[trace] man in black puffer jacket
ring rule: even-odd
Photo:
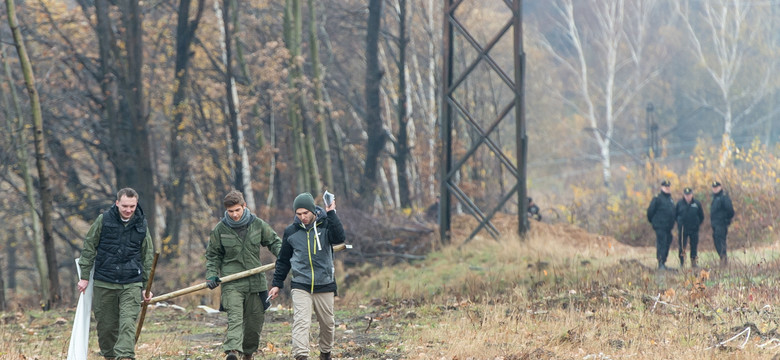
[[[659,270],[666,270],[665,264],[673,237],[671,231],[674,226],[676,218],[676,208],[670,192],[670,182],[664,179],[661,184],[661,191],[652,200],[647,210],[647,220],[651,223],[656,234],[656,245],[658,265]]]
[[[117,193],[116,202],[109,210],[100,215],[93,223],[85,238],[79,262],[81,270],[81,278],[77,285],[78,291],[84,293],[90,284],[90,273],[94,268],[93,304],[100,355],[107,359],[134,359],[136,322],[143,300],[149,301],[153,294],[145,295],[143,290],[148,280],[154,255],[154,246],[143,211],[138,203],[139,196],[136,191],[130,188],[123,188]]]
[[[685,250],[689,239],[690,241],[690,251],[691,267],[697,268],[697,252],[699,228],[704,219],[703,209],[701,203],[693,197],[693,192],[690,187],[686,187],[683,192],[683,199],[679,200],[676,206],[677,219],[680,266],[683,267],[685,256]]]

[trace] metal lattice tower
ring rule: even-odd
[[[524,73],[525,57],[522,38],[522,0],[472,0],[444,0],[444,39],[441,121],[442,156],[440,169],[441,187],[439,208],[441,241],[446,243],[450,241],[452,196],[480,222],[466,241],[470,240],[484,228],[495,238],[499,238],[499,232],[490,220],[501,210],[513,196],[517,196],[519,233],[523,234],[528,230],[526,184],[526,174],[527,142],[524,113]],[[487,151],[502,171],[508,173],[514,184],[495,199],[476,199],[459,186],[459,173],[469,161],[479,151]],[[479,78],[474,74],[481,70],[488,76],[498,79],[497,83],[508,89],[508,102],[494,105],[492,117],[482,108],[488,104],[472,104],[462,95],[470,81],[484,79],[485,75]],[[470,5],[507,7],[510,14],[506,20],[493,18],[479,20],[469,19],[468,25],[482,33],[499,25],[498,31],[483,43],[473,36],[462,19],[471,16],[469,9],[464,9],[464,2]],[[502,148],[496,138],[513,125],[516,151],[514,158]],[[456,147],[455,141],[463,139],[452,135],[459,125],[472,135],[470,145]],[[507,40],[512,42],[510,56],[497,50],[511,47],[503,46]],[[466,52],[476,55],[471,58],[464,56]],[[464,49],[456,49],[455,45],[462,45]]]

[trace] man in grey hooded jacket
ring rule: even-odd
[[[332,245],[344,243],[345,235],[341,222],[336,213],[335,200],[324,209],[315,205],[312,195],[308,193],[302,193],[295,198],[293,206],[296,216],[294,222],[286,228],[283,236],[282,247],[277,258],[270,296],[275,300],[288,274],[292,270],[291,291],[293,304],[292,353],[296,360],[305,360],[309,358],[309,333],[311,322],[312,310],[316,313],[320,329],[319,340],[320,360],[330,360],[335,328],[334,311],[334,299],[337,289],[334,272],[333,253]]]

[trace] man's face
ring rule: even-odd
[[[296,215],[304,225],[308,225],[312,223],[313,222],[315,218],[314,213],[308,210],[303,208],[300,208],[295,211]]]
[[[243,215],[244,211],[244,204],[238,204],[231,206],[226,209],[227,212],[229,217],[234,221],[239,221]]]
[[[133,215],[136,209],[138,201],[137,197],[129,197],[122,195],[120,199],[116,201],[116,205],[118,208],[120,215],[123,220],[129,220]]]
[[[717,185],[719,186],[712,187],[713,194],[716,194],[721,191],[722,187],[723,186]]]
[[[690,193],[688,194],[684,194],[684,199],[685,197],[686,202],[690,203],[692,199],[693,195],[694,194]]]
[[[668,194],[669,192],[670,194],[670,187],[668,186],[661,186],[661,191]]]

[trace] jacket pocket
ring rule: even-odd
[[[238,237],[232,234],[221,234],[220,237],[221,244],[225,251],[225,256],[224,261],[229,261],[233,260],[240,254],[241,248],[241,243]]]

